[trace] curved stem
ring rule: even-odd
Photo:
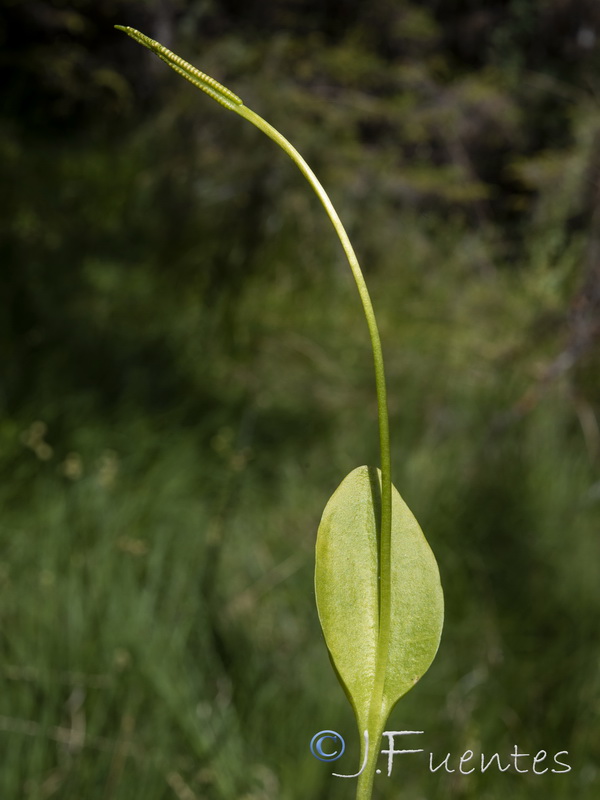
[[[373,354],[377,400],[382,481],[381,528],[381,568],[386,562],[387,574],[381,576],[381,606],[389,606],[389,553],[391,522],[391,464],[389,426],[386,385],[382,350],[379,332],[370,295],[356,255],[345,229],[328,195],[312,170],[304,159],[288,140],[260,116],[242,104],[233,110],[253,124],[278,144],[297,165],[319,198],[329,217],[344,250],[359,293],[367,323]]]
[[[343,248],[356,283],[366,319],[373,353],[378,413],[382,487],[381,496],[380,544],[379,561],[379,630],[376,674],[368,725],[372,747],[364,774],[371,773],[370,786],[372,783],[376,761],[376,748],[381,736],[382,717],[388,717],[383,707],[384,685],[387,669],[391,615],[391,461],[387,394],[382,350],[379,332],[369,292],[356,255],[345,229],[328,195],[312,170],[304,159],[288,140],[260,116],[245,106],[241,105],[233,108],[236,113],[248,120],[279,145],[296,164],[317,195],[329,217]],[[370,798],[370,793],[361,796]]]

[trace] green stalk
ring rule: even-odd
[[[371,299],[357,257],[344,227],[328,195],[308,164],[288,140],[260,116],[245,106],[238,96],[163,46],[133,28],[117,25],[116,27],[151,50],[179,74],[228,109],[234,111],[250,122],[275,142],[294,162],[305,177],[322,204],[342,245],[356,284],[367,323],[373,356],[377,402],[381,467],[381,509],[379,555],[379,631],[376,675],[368,722],[369,740],[369,753],[366,766],[358,781],[357,800],[370,800],[379,750],[378,746],[389,711],[384,705],[384,687],[388,658],[391,612],[391,551],[392,497],[391,464],[388,410],[383,357],[379,332]]]

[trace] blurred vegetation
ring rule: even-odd
[[[354,286],[328,221],[295,168],[261,135],[185,84],[112,27],[115,22],[138,27],[221,80],[293,141],[329,190],[361,258],[379,315],[388,368],[396,485],[417,515],[438,557],[447,599],[447,622],[439,655],[429,673],[393,713],[390,728],[426,730],[420,745],[441,759],[447,754],[569,750],[567,775],[430,774],[425,761],[398,758],[395,774],[377,785],[379,798],[596,798],[599,776],[600,266],[600,7],[584,0],[445,0],[352,0],[79,2],[4,0],[0,28],[5,83],[0,109],[0,359],[0,679],[1,799],[252,799],[351,798],[354,789],[308,753],[315,732],[330,727],[344,734],[349,749],[335,771],[354,772],[359,744],[350,712],[327,660],[312,595],[313,547],[320,512],[335,486],[352,467],[377,461],[376,411],[368,340]]]

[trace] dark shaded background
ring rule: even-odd
[[[436,663],[390,719],[390,728],[426,730],[421,746],[439,758],[471,749],[480,754],[569,750],[569,774],[497,773],[429,774],[426,758],[403,761],[375,790],[380,798],[596,798],[598,790],[600,287],[598,203],[600,180],[600,6],[590,0],[308,2],[303,0],[248,2],[4,2],[0,19],[2,94],[0,109],[0,654],[0,798],[48,798],[345,798],[355,790],[307,751],[312,734],[331,727],[345,735],[349,751],[334,771],[354,772],[359,744],[352,716],[327,660],[312,595],[313,547],[320,513],[337,482],[358,463],[377,463],[376,411],[368,341],[354,286],[329,223],[293,165],[261,134],[196,91],[111,26],[117,23],[140,28],[230,87],[296,145],[329,190],[361,258],[378,313],[388,368],[395,483],[421,522],[439,562],[447,600],[447,624]]]

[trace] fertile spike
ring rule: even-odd
[[[133,28],[126,26],[115,25],[115,28],[126,33],[137,42],[147,47],[179,74],[228,109],[233,110],[234,106],[240,106],[244,103],[237,95],[214,79],[187,62],[164,46]]]

